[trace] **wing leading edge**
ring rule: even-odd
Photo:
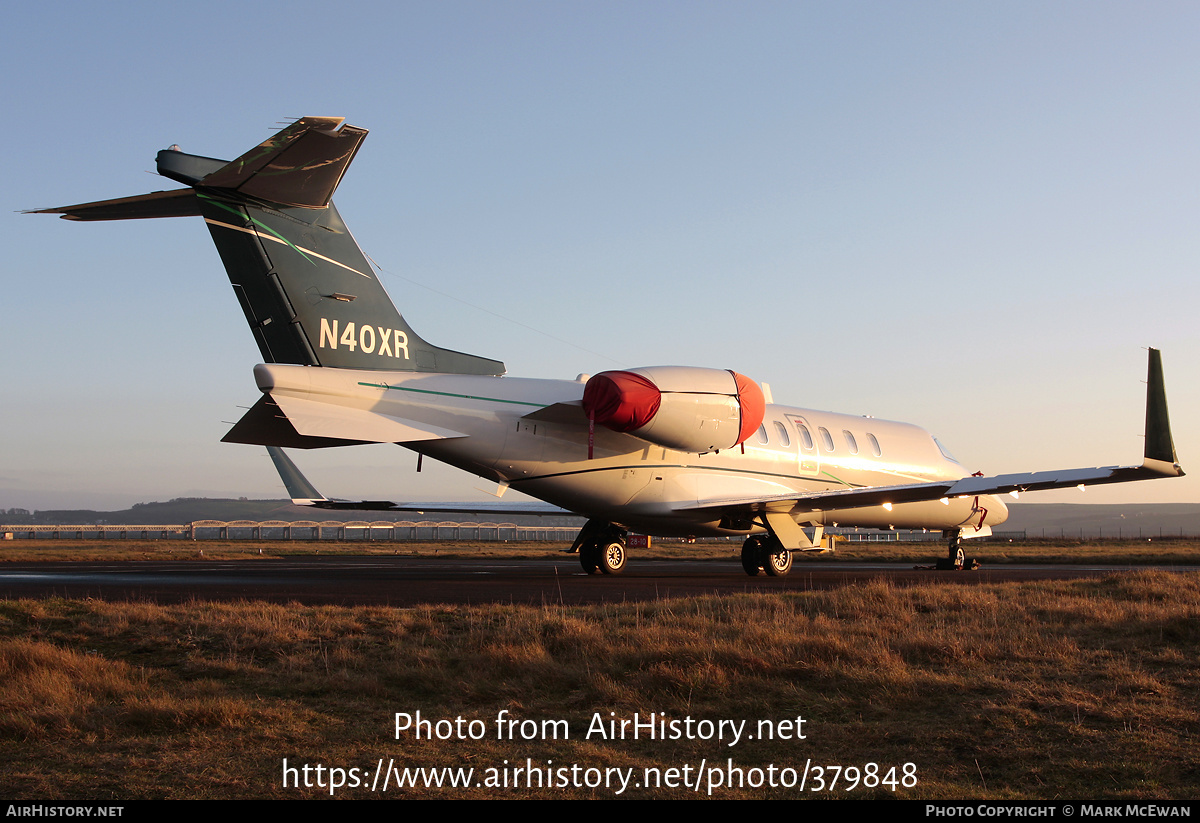
[[[1150,348],[1148,364],[1144,459],[1142,465],[1100,467],[974,477],[924,483],[836,490],[809,494],[782,494],[771,496],[701,500],[694,504],[679,507],[679,510],[764,511],[769,509],[777,511],[790,502],[792,514],[839,509],[847,509],[963,497],[1120,483],[1184,475],[1176,456],[1170,429],[1160,351]]]

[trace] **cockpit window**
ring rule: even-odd
[[[935,436],[933,439],[943,457],[944,457],[952,462],[959,463],[959,462]]]

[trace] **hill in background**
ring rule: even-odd
[[[294,505],[287,499],[269,500],[191,498],[179,498],[168,501],[136,504],[130,509],[114,511],[72,510],[40,510],[31,513],[20,509],[0,510],[0,523],[9,525],[184,524],[202,520],[232,521],[237,520],[262,521],[399,521],[448,520],[460,522],[532,521],[544,525],[579,525],[580,518],[560,515],[518,515],[483,512],[476,514],[457,514],[347,510],[341,511]],[[433,506],[471,507],[470,503],[442,503],[429,503]],[[509,507],[520,507],[519,502]]]
[[[1200,504],[1026,504],[1009,504],[1010,518],[998,529],[1005,531],[1025,531],[1028,537],[1077,537],[1081,534],[1086,537],[1145,537],[1200,536]]]

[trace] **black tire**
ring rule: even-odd
[[[581,565],[583,569],[587,574],[592,575],[598,574],[600,570],[600,549],[595,543],[589,542],[581,546],[579,553]]]
[[[599,548],[598,555],[598,567],[603,574],[610,575],[620,574],[626,565],[627,555],[625,544],[618,540],[604,542]]]
[[[746,539],[741,550],[741,563],[744,570],[751,577],[757,576],[763,565],[763,556],[762,541],[760,537],[754,536]]]

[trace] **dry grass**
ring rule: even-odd
[[[0,757],[8,795],[24,798],[287,797],[323,792],[281,789],[281,762],[366,767],[387,756],[399,766],[500,766],[503,761],[631,767],[734,762],[742,766],[916,762],[919,784],[895,794],[910,798],[1187,798],[1200,786],[1200,575],[1146,572],[1095,580],[971,586],[927,585],[899,588],[880,582],[833,591],[571,607],[423,607],[411,610],[199,603],[180,606],[57,600],[0,602]],[[668,718],[807,720],[804,741],[745,740],[731,748],[712,741],[582,740],[594,712],[621,717],[663,711]],[[393,713],[418,711],[426,718],[478,718],[490,724],[502,709],[521,719],[569,721],[572,738],[558,741],[420,741],[392,738]],[[488,790],[408,789],[402,796],[612,796],[606,789]],[[796,796],[799,790],[740,789],[719,796]],[[691,796],[689,790],[630,790],[626,795]],[[851,796],[891,794],[875,788]]]

